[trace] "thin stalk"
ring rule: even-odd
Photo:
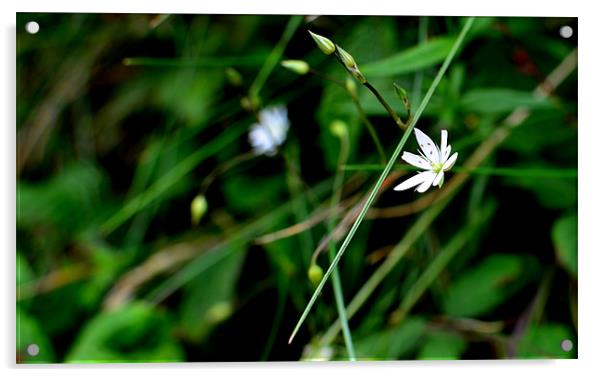
[[[227,56],[219,57],[197,58],[196,59],[190,58],[179,59],[167,58],[133,57],[127,57],[122,60],[122,64],[126,66],[162,67],[193,68],[193,67],[204,68],[244,67],[255,67],[260,65],[265,61],[266,55],[253,55],[251,56]]]
[[[255,98],[258,95],[270,74],[281,59],[285,49],[288,43],[303,20],[302,16],[297,15],[290,18],[280,39],[265,61],[261,69],[250,87],[249,92],[251,98]]]
[[[371,122],[369,120],[364,110],[356,96],[350,93],[353,102],[356,107],[361,119],[365,124],[374,143],[377,149],[380,159],[383,164],[386,162],[386,155],[382,146],[379,139],[375,129]]]
[[[399,156],[416,123],[420,117],[448,68],[453,58],[456,54],[467,33],[474,21],[474,17],[470,17],[467,21],[459,35],[430,87],[406,130],[391,157],[389,161],[372,190],[365,204],[324,276],[322,280],[319,284],[301,316],[289,339],[289,344],[291,343],[322,290],[328,278],[333,271],[352,239],[377,195],[379,189],[390,172],[395,162]]]
[[[379,154],[380,159],[383,164],[386,162],[386,155],[383,147],[378,137],[378,135],[374,127],[368,118],[366,113],[358,99],[356,94],[352,93],[346,86],[345,83],[341,82],[341,81],[324,74],[314,69],[310,69],[309,73],[315,76],[320,78],[331,82],[339,86],[349,94],[357,110],[361,120],[365,125],[376,147]]]
[[[214,182],[216,178],[238,165],[258,156],[251,151],[237,156],[219,165],[210,173],[204,178],[200,186],[200,193],[204,195],[207,191],[210,185]]]
[[[416,102],[420,98],[424,74],[424,70],[420,69],[422,70],[417,71],[414,77],[413,89],[412,96],[412,102]],[[426,42],[428,30],[428,17],[422,15],[419,19],[418,34],[418,39],[420,45]]]
[[[377,99],[386,110],[398,126],[404,130],[408,129],[408,127],[386,101],[374,86],[367,81],[363,85],[370,90]]]
[[[291,148],[290,157],[288,153],[282,153],[287,169],[287,175],[286,179],[290,194],[292,199],[299,199],[297,200],[293,200],[293,206],[292,210],[296,222],[300,222],[309,217],[307,206],[307,198],[303,191],[303,184],[301,176],[297,173],[298,169],[298,157],[296,153],[293,153]],[[311,255],[311,251],[313,248],[314,241],[310,231],[306,231],[299,234],[299,239],[302,247],[303,259],[305,262]]]
[[[276,313],[273,321],[269,336],[264,349],[261,356],[260,360],[264,361],[268,360],[270,353],[272,349],[278,333],[278,329],[280,326],[284,315],[284,311],[286,304],[286,298],[288,293],[289,285],[289,280],[285,278],[280,280],[277,285],[278,287],[278,301]]]
[[[346,308],[338,268],[335,266],[332,279],[337,309],[340,323],[341,323],[345,344],[350,361],[356,361],[356,357],[353,343],[346,315]],[[339,137],[341,143],[339,155],[339,162],[333,185],[333,193],[330,206],[334,210],[338,205],[341,199],[344,173],[343,167],[347,160],[349,152],[349,144],[348,135],[346,132]],[[334,237],[329,241],[329,257],[332,261],[336,254],[336,247]],[[328,222],[328,231],[333,233],[335,226],[335,217],[331,216]]]

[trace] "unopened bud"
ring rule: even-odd
[[[233,312],[233,308],[232,304],[228,301],[221,301],[211,306],[207,312],[206,317],[209,322],[213,324],[216,324],[228,318]]]
[[[330,125],[330,132],[335,136],[339,138],[342,138],[347,136],[347,131],[348,129],[346,123],[340,120],[334,120]]]
[[[345,84],[345,86],[347,90],[353,97],[357,97],[357,87],[354,81],[354,80],[347,76]]]
[[[240,101],[241,107],[246,110],[250,112],[253,112],[260,107],[260,101],[258,97],[243,97]]]
[[[338,57],[347,69],[361,84],[365,84],[367,81],[359,69],[353,57],[341,47],[337,45],[336,48]]]
[[[225,70],[225,74],[227,79],[231,85],[236,86],[241,86],[243,82],[243,80],[241,74],[235,69],[230,67]]]
[[[404,105],[404,106],[409,113],[410,110],[410,105],[409,98],[405,89],[401,87],[395,83],[393,83],[396,95],[401,99]]]
[[[198,195],[192,200],[190,209],[191,211],[191,220],[193,225],[197,225],[202,217],[206,213],[208,206],[206,199],[203,195]]]
[[[316,264],[312,264],[309,269],[308,272],[308,277],[311,283],[315,286],[319,284],[323,277],[323,271],[321,267]]]
[[[335,52],[335,46],[333,42],[327,38],[324,37],[314,33],[308,30],[308,31],[313,39],[316,43],[322,52],[327,55],[330,55]]]
[[[353,57],[347,52],[344,49],[337,45],[337,49],[342,62],[344,63],[347,68],[351,69],[355,67],[356,67],[356,63]]]
[[[304,75],[308,73],[310,69],[309,64],[304,61],[300,60],[285,60],[281,62],[282,66],[300,75]]]

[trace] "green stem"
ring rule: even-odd
[[[424,75],[424,71],[422,70],[417,71],[414,77],[413,89],[411,103],[416,103],[420,97],[421,93],[423,79]],[[419,19],[418,34],[418,39],[420,45],[426,42],[427,35],[428,31],[428,17],[422,15]]]
[[[265,61],[261,69],[250,87],[249,92],[251,98],[256,98],[258,95],[265,82],[273,70],[280,60],[288,43],[303,20],[303,16],[292,16],[287,24],[283,33],[279,41],[271,52],[267,59]]]
[[[350,361],[356,361],[355,351],[346,315],[346,308],[338,268],[335,266],[333,273],[333,285],[339,320],[341,324],[346,348],[349,356]],[[344,173],[343,167],[347,160],[349,152],[349,145],[348,134],[345,134],[340,137],[341,144],[339,156],[339,162],[333,185],[333,192],[330,205],[332,209],[336,208],[340,201],[343,183]],[[332,261],[336,254],[336,249],[334,237],[329,241],[329,256]],[[333,233],[335,226],[335,217],[331,216],[328,223],[328,231]]]
[[[373,94],[383,106],[395,122],[399,127],[405,130],[409,127],[401,120],[397,114],[386,101],[378,91],[378,90],[371,85],[367,80],[363,85],[370,90]]]
[[[200,193],[205,195],[209,187],[215,180],[218,177],[234,167],[251,159],[258,156],[251,151],[237,156],[219,165],[209,174],[204,178],[200,186]]]
[[[122,62],[125,66],[165,67],[172,67],[185,68],[189,67],[210,68],[239,67],[248,66],[255,67],[260,65],[265,61],[266,57],[265,55],[256,55],[254,56],[244,56],[236,57],[232,56],[214,57],[192,59],[192,58],[179,59],[167,58],[133,57],[124,58]]]
[[[278,287],[278,301],[276,313],[272,325],[269,336],[264,349],[261,356],[260,361],[267,361],[274,344],[280,326],[282,321],[286,304],[286,299],[288,291],[289,282],[290,281],[286,278],[280,280],[277,285]]]
[[[350,93],[352,100],[355,105],[360,116],[360,119],[364,122],[375,145],[379,154],[380,159],[383,164],[386,162],[386,155],[382,146],[379,139],[375,129],[372,124],[369,120],[364,110],[356,96]]]
[[[298,173],[298,155],[291,150],[290,155],[287,153],[282,153],[287,170],[287,183],[291,195],[291,199],[299,199],[297,200],[293,200],[293,214],[297,223],[301,222],[309,216],[307,206],[307,198],[303,191],[303,181],[301,177]],[[299,234],[299,237],[302,249],[303,259],[301,260],[305,261],[310,257],[314,242],[312,235],[310,231],[306,231]]]
[[[336,79],[322,73],[314,69],[310,69],[309,73],[313,74],[315,76],[320,78],[331,82],[339,86],[349,94],[357,110],[361,120],[365,124],[372,139],[376,147],[380,157],[380,159],[383,164],[386,163],[386,155],[383,148],[378,136],[377,132],[372,124],[369,120],[356,94],[347,89],[346,85],[342,82]]]
[[[366,202],[327,271],[319,284],[296,325],[289,339],[289,345],[309,313],[330,275],[333,271],[352,239],[377,195],[377,194],[385,179],[390,172],[395,162],[399,156],[416,123],[419,119],[455,55],[474,21],[474,17],[470,17],[463,28],[430,87],[406,130],[391,157],[389,161],[372,190]]]

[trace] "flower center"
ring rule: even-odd
[[[443,167],[443,163],[437,163],[439,164],[434,163],[431,163],[432,169],[435,173],[439,173],[441,171]]]

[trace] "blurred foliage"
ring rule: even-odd
[[[466,20],[458,17],[416,17],[203,15],[17,14],[17,359],[18,363],[300,360],[314,357],[345,361],[347,354],[341,334],[320,345],[326,330],[338,319],[332,288],[328,284],[293,344],[286,344],[294,325],[316,286],[308,277],[313,252],[328,238],[327,217],[341,141],[330,132],[332,121],[341,120],[349,127],[349,165],[374,164],[380,160],[362,117],[344,87],[345,69],[318,50],[306,30],[323,34],[352,54],[361,71],[403,118],[405,110],[394,92],[393,82],[406,89],[415,110]],[[458,167],[519,107],[530,114],[470,178],[379,284],[349,322],[358,358],[374,360],[410,359],[577,358],[577,73],[573,73],[546,99],[533,97],[533,89],[576,48],[577,20],[570,18],[506,18],[478,17],[462,49],[442,79],[417,126],[433,136],[448,128],[452,147],[459,152]],[[345,302],[349,303],[419,218],[421,209],[393,216],[374,215],[362,224],[339,265]],[[274,157],[255,154],[246,134],[262,109],[273,104],[286,105],[291,125],[288,137]],[[357,84],[358,100],[389,156],[403,134],[372,94]],[[371,187],[380,170],[346,170],[337,225]],[[420,198],[415,192],[383,191],[374,207],[393,211]],[[277,64],[284,59],[304,59],[317,74],[298,75]],[[190,213],[194,198],[204,198],[201,216]],[[24,24],[32,19],[40,24],[39,33],[26,34]],[[558,28],[571,25],[576,36],[561,39]],[[315,261],[326,272],[329,263],[321,253]],[[576,346],[568,352],[559,346],[568,339]],[[404,149],[412,151],[417,147],[412,137]]]

